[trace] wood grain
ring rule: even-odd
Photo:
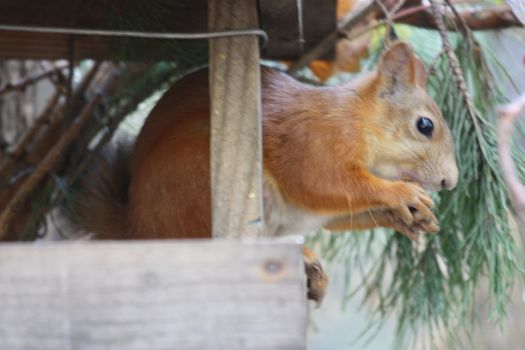
[[[145,242],[108,242],[64,243],[44,245],[5,244],[0,247],[0,348],[4,350],[92,350],[105,349],[148,350],[174,349],[195,350],[218,349],[305,349],[306,309],[304,273],[300,245],[292,243],[249,243],[217,241],[196,241],[163,242],[149,241]]]
[[[211,138],[212,232],[214,237],[261,236],[263,231],[262,224],[262,141],[259,52],[258,38],[254,36],[212,39],[209,41],[210,63]],[[214,30],[257,28],[257,11],[256,0],[209,0],[209,30]]]

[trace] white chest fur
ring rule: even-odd
[[[271,236],[296,235],[305,235],[316,231],[324,226],[329,221],[334,217],[331,216],[315,214],[299,208],[285,201],[280,194],[275,186],[270,179],[265,178],[264,189],[265,228],[268,235]]]

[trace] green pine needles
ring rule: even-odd
[[[488,56],[482,46],[471,37],[467,40],[462,34],[451,35],[455,51],[468,86],[468,92],[475,110],[470,114],[449,66],[447,55],[429,54],[429,42],[439,51],[441,42],[435,32],[411,29],[409,38],[416,52],[429,64],[433,63],[433,72],[429,77],[429,91],[439,106],[452,131],[456,146],[456,155],[460,173],[458,187],[450,192],[442,192],[436,196],[437,212],[441,227],[439,234],[423,236],[422,242],[416,243],[399,234],[388,234],[379,229],[369,235],[352,234],[325,236],[321,234],[313,238],[312,242],[327,260],[338,259],[355,271],[360,271],[358,276],[347,274],[348,280],[356,278],[362,280],[359,289],[364,290],[366,299],[372,300],[371,327],[365,332],[369,336],[390,317],[397,318],[397,346],[403,348],[416,339],[429,347],[435,346],[437,337],[449,342],[449,346],[460,346],[469,337],[460,336],[471,331],[477,320],[477,291],[487,285],[490,292],[488,302],[495,320],[501,320],[505,314],[505,307],[522,262],[521,252],[511,231],[509,200],[499,165],[494,127],[496,123],[495,107],[504,101],[488,67]],[[522,153],[516,164],[523,173],[525,159]],[[352,297],[355,291],[348,291],[347,296]]]

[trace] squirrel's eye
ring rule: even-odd
[[[417,127],[418,131],[429,138],[431,138],[433,132],[434,126],[431,120],[425,117],[420,117],[417,121]]]

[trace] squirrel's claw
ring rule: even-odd
[[[431,218],[427,218],[414,224],[414,227],[418,230],[429,233],[434,233],[439,232],[440,228],[439,223],[438,225],[437,220],[432,220]]]
[[[328,278],[324,271],[321,263],[317,256],[313,252],[306,248],[303,248],[303,252],[305,267],[305,271],[307,278],[307,295],[308,299],[315,301],[318,308],[322,302],[325,295],[326,290],[328,282]]]
[[[412,240],[417,241],[419,237],[419,234],[424,232],[429,233],[433,233],[438,232],[440,228],[437,220],[434,215],[430,217],[425,216],[418,212],[414,212],[415,221],[412,225],[407,225],[402,219],[396,216],[394,212],[390,212],[390,224],[389,226],[398,232],[406,236]]]

